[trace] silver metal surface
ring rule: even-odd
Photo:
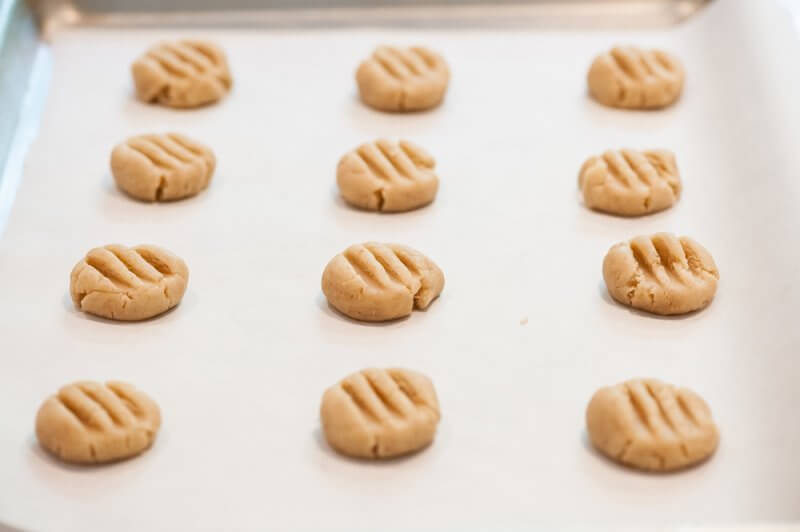
[[[26,4],[17,0],[0,0],[0,175],[15,133],[19,117],[21,104],[27,90],[38,42],[38,37],[32,14]]]
[[[618,6],[670,4],[704,4],[708,0],[690,0],[682,2],[673,0],[495,0],[484,0],[234,0],[230,1],[218,0],[173,0],[169,3],[158,0],[141,0],[137,2],[126,0],[73,0],[73,4],[80,10],[86,12],[136,12],[152,11],[156,12],[190,10],[216,10],[303,9],[327,9],[343,7],[399,7],[430,6],[451,7],[465,5],[485,5],[489,4],[502,5],[569,5],[585,7],[591,4],[614,4]]]
[[[151,26],[277,27],[384,26],[388,27],[503,28],[622,28],[637,29],[672,25],[687,19],[712,0],[502,0],[491,2],[480,0],[338,0],[334,1],[314,0],[236,0],[229,2],[218,0],[175,0],[168,2],[149,0],[134,2],[119,0],[30,0],[44,29],[63,24],[91,24],[146,27]],[[496,6],[490,11],[486,11],[487,4]]]
[[[43,44],[35,24],[33,11],[21,0],[0,0],[0,234],[2,234],[6,220],[12,206],[28,147],[36,135],[49,80],[49,68],[47,47]]]

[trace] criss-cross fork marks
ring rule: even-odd
[[[383,289],[400,286],[408,290],[413,294],[420,290],[422,273],[408,252],[399,247],[373,243],[367,243],[362,245],[353,245],[343,252],[343,256],[356,275],[362,279],[366,284],[378,289]]]
[[[107,432],[117,428],[123,428],[132,427],[145,417],[146,409],[126,386],[120,383],[109,382],[104,385],[96,382],[82,382],[67,386],[61,389],[55,399],[63,409],[64,414],[74,417],[85,430]]]
[[[633,255],[643,276],[652,280],[662,286],[678,283],[685,286],[695,286],[719,277],[715,266],[704,249],[692,240],[686,237],[677,238],[673,235],[668,233],[658,233],[652,236],[640,236],[631,240],[629,244],[630,251]]]
[[[391,184],[406,184],[424,180],[433,168],[435,163],[431,157],[419,148],[406,141],[394,142],[382,139],[377,141],[364,144],[355,150],[354,154],[366,167],[373,181]]]
[[[632,420],[635,435],[640,438],[667,441],[680,442],[682,451],[686,457],[685,440],[705,431],[711,422],[708,413],[697,406],[696,400],[689,397],[685,391],[652,379],[630,380],[618,386],[618,392],[626,397],[622,405],[627,405],[628,410],[626,418]]]
[[[438,62],[432,53],[420,47],[400,48],[381,46],[372,55],[371,60],[377,63],[386,76],[400,82],[406,82],[426,77],[436,72],[438,67]]]
[[[146,284],[157,284],[166,276],[176,274],[157,250],[146,246],[140,246],[136,248],[129,248],[119,245],[108,245],[108,246],[92,249],[85,258],[86,267],[91,268],[116,287],[121,290],[140,287]]]
[[[615,47],[609,52],[610,62],[617,75],[624,79],[639,83],[647,83],[656,80],[674,77],[679,69],[669,55],[657,50],[642,50],[631,47]]]
[[[177,42],[164,42],[152,48],[144,56],[149,59],[170,77],[183,78],[189,78],[201,76],[207,76],[212,79],[226,89],[230,88],[231,80],[223,59],[216,50],[204,43],[196,41],[181,41]]]
[[[436,405],[430,405],[410,383],[410,379],[405,375],[403,370],[395,369],[367,369],[346,377],[339,385],[342,390],[349,398],[367,422],[378,424],[385,424],[400,421],[409,420],[422,410],[437,413]]]
[[[671,190],[675,197],[680,193],[680,183],[677,177],[676,172],[671,163],[664,154],[653,151],[641,152],[630,149],[610,150],[602,154],[602,160],[605,164],[608,174],[617,184],[626,188],[639,189],[650,191],[657,181],[663,181]]]

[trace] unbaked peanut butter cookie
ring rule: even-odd
[[[116,244],[91,249],[72,270],[70,278],[70,295],[76,307],[85,312],[113,320],[128,321],[142,320],[161,314],[178,304],[183,296],[188,282],[189,272],[184,261],[167,250],[151,245],[141,245],[130,248]]]
[[[370,57],[362,62],[356,71],[356,79],[362,101],[375,109],[386,111],[402,112],[426,110],[438,106],[443,99],[449,82],[450,73],[447,65],[440,55],[424,47],[416,46],[405,48],[389,46],[379,46]]]
[[[82,381],[65,386],[43,403],[37,414],[35,425],[37,439],[42,447],[63,461],[77,463],[100,463],[118,460],[137,455],[151,446],[161,423],[159,406],[149,397],[129,384],[112,380],[104,384],[90,381]]]
[[[434,171],[435,160],[421,148],[405,140],[397,142],[380,139],[362,145],[342,157],[337,167],[337,183],[342,197],[350,204],[366,210],[389,212],[408,211],[431,203],[436,196],[439,180]]]
[[[137,97],[142,101],[149,103],[156,103],[175,108],[190,108],[214,103],[225,95],[232,87],[232,80],[226,57],[221,48],[211,42],[202,40],[181,40],[173,42],[161,42],[152,47],[132,64],[132,73]]]
[[[415,309],[426,309],[441,292],[444,286],[444,275],[434,262],[419,252],[403,245],[369,242],[351,246],[333,258],[326,267],[322,276],[322,289],[329,303],[340,312],[354,319],[366,321],[385,321],[407,316]]]
[[[640,151],[629,149],[609,150],[599,156],[593,156],[584,163],[579,173],[579,186],[586,206],[595,210],[625,216],[638,216],[657,212],[671,207],[680,196],[682,186],[674,154],[665,150],[652,150]]]
[[[587,77],[589,92],[598,102],[611,107],[634,109],[656,109],[671,105],[680,97],[684,82],[684,70],[679,61],[669,53],[659,50],[645,50],[630,46],[616,47],[598,56],[591,65]]]
[[[439,403],[432,383],[429,378],[417,372],[405,369],[378,369],[370,368],[352,374],[327,390],[323,395],[321,407],[321,418],[324,435],[330,446],[345,455],[362,458],[389,458],[414,452],[428,445],[433,441],[440,416]]]
[[[702,398],[692,391],[685,388],[678,388],[655,379],[634,379],[614,386],[601,388],[593,395],[586,412],[587,429],[592,444],[601,452],[613,460],[635,468],[656,471],[671,471],[695,464],[711,456],[717,447],[720,434],[712,419],[710,409]]]
[[[183,135],[174,133],[160,135],[152,134],[132,137],[117,145],[112,151],[110,163],[113,177],[119,188],[134,198],[146,201],[166,201],[177,200],[196,195],[207,187],[213,175],[216,165],[216,159],[211,149],[204,145]]]
[[[687,237],[678,238],[669,233],[657,233],[651,236],[638,236],[627,242],[619,243],[610,249],[603,262],[603,275],[609,294],[620,303],[652,313],[664,315],[684,314],[704,308],[709,305],[716,293],[719,273],[712,257],[700,244]]]

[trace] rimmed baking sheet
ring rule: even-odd
[[[786,14],[774,3],[719,0],[681,26],[638,31],[358,28],[245,30],[79,26],[62,28],[51,36],[52,78],[40,133],[26,160],[24,175],[0,247],[0,368],[0,464],[0,520],[30,530],[339,529],[498,529],[576,525],[655,527],[800,521],[800,441],[796,311],[799,301],[798,200],[797,39]],[[654,376],[694,388],[709,401],[723,436],[717,456],[701,467],[673,475],[646,475],[617,467],[589,449],[582,416],[595,388],[635,376]],[[419,455],[385,463],[362,463],[338,457],[325,446],[318,427],[319,399],[324,388],[360,367],[397,365],[418,369],[434,378],[444,414],[435,444]],[[139,458],[99,469],[63,466],[41,453],[33,437],[33,418],[42,399],[66,382],[83,378],[129,380],[158,399],[165,421],[154,448]],[[713,253],[722,275],[717,299],[706,311],[682,319],[658,319],[627,310],[608,300],[599,272],[609,245],[634,235],[662,230],[692,235]],[[349,244],[370,239],[408,243],[436,260],[448,278],[443,296],[426,311],[387,325],[362,325],[329,310],[318,287],[325,262]],[[74,311],[67,296],[68,272],[88,248],[108,242],[161,244],[185,258],[192,272],[188,292],[179,308],[156,320],[126,325],[93,319]],[[376,215],[348,209],[336,196],[333,171],[341,153],[374,136],[409,138],[437,157],[442,189],[431,207],[403,215]],[[209,190],[189,201],[158,206],[132,202],[114,188],[107,166],[111,146],[132,133],[178,130],[206,141],[217,153],[219,167]],[[576,172],[586,156],[617,146],[664,147],[676,151],[686,192],[674,209],[644,219],[620,219],[586,211],[576,194]],[[135,102],[128,70],[131,60],[156,39],[204,35],[224,45],[235,77],[234,91],[218,105],[187,113]],[[445,104],[433,112],[406,116],[376,113],[359,104],[352,77],[357,62],[379,42],[424,43],[444,53],[454,74]],[[686,91],[678,106],[656,113],[622,112],[600,107],[585,96],[585,71],[593,55],[619,42],[665,47],[682,58],[688,73]]]

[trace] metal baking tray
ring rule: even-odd
[[[18,22],[39,15],[42,29],[16,79],[27,87],[19,104],[3,96],[3,126],[12,132],[3,164],[1,205],[7,205],[0,251],[0,521],[24,530],[542,529],[573,528],[796,530],[800,519],[800,424],[797,420],[800,333],[795,316],[800,300],[798,235],[800,74],[798,33],[783,2],[738,0],[699,2],[569,2],[490,5],[477,2],[398,7],[357,2],[332,7],[284,2],[265,10],[244,1],[221,13],[212,2],[188,14],[185,2],[153,14],[160,2],[86,2],[13,7]],[[695,389],[709,401],[722,434],[716,457],[697,468],[670,475],[643,474],[613,465],[593,451],[585,438],[584,409],[595,388],[636,376],[654,376]],[[322,390],[345,375],[365,366],[406,366],[431,375],[444,412],[436,442],[422,454],[377,464],[350,460],[332,453],[319,432],[318,409]],[[33,419],[42,400],[66,382],[87,379],[127,379],[156,398],[165,419],[154,448],[140,457],[105,467],[73,467],[56,462],[37,448]],[[708,310],[681,318],[653,318],[610,302],[599,269],[608,246],[634,235],[664,230],[693,236],[713,253],[722,274],[718,295]],[[446,272],[446,289],[429,310],[386,325],[366,325],[348,320],[328,309],[318,284],[328,259],[351,243],[370,240],[403,242],[429,254]],[[73,310],[67,291],[69,269],[90,247],[111,242],[157,243],[184,257],[192,271],[187,293],[180,307],[157,319],[131,325],[94,319]],[[435,155],[442,188],[433,205],[407,214],[379,215],[351,210],[337,198],[333,173],[341,153],[377,135],[413,139]],[[133,133],[180,130],[212,145],[220,162],[210,189],[194,199],[162,205],[133,202],[115,189],[107,167],[111,146]],[[685,193],[674,209],[644,218],[622,219],[587,211],[578,199],[575,174],[586,156],[617,146],[670,148],[677,153]],[[227,50],[235,80],[232,93],[216,106],[179,112],[136,102],[128,66],[152,41],[189,35],[213,38]],[[375,44],[423,43],[443,52],[453,73],[445,105],[428,113],[387,116],[359,103],[352,72]],[[604,108],[586,97],[585,72],[593,56],[619,42],[674,50],[688,70],[685,94],[676,106],[659,112],[627,112]]]

